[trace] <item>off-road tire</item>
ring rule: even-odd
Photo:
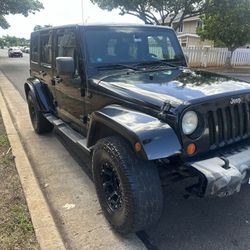
[[[162,214],[163,202],[163,197],[161,184],[157,168],[153,162],[140,160],[130,146],[124,139],[117,137],[109,137],[100,140],[96,145],[93,152],[92,163],[93,176],[96,189],[100,204],[106,218],[114,228],[117,231],[123,234],[140,231],[156,223]],[[121,207],[115,211],[111,209],[105,196],[102,173],[104,167],[106,163],[110,164],[115,172],[119,181],[120,185],[118,185],[121,190],[122,196],[122,200]]]
[[[41,134],[50,132],[53,130],[53,126],[44,116],[37,106],[37,103],[32,95],[30,91],[29,92],[27,96],[27,100],[29,111],[30,116],[33,128],[37,134]]]

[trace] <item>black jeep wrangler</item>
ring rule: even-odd
[[[227,196],[240,191],[241,185],[249,181],[250,157],[250,87],[248,83],[201,71],[193,71],[187,68],[187,63],[174,31],[170,28],[156,26],[138,25],[88,25],[84,26],[74,25],[45,29],[31,34],[30,76],[25,84],[25,89],[31,120],[35,131],[39,134],[49,132],[55,127],[78,148],[80,148],[91,157],[93,177],[100,203],[106,218],[116,230],[122,233],[136,232],[153,224],[160,218],[163,204],[162,184],[160,176],[176,175],[175,181],[191,176],[197,181],[187,188],[187,192],[200,197],[209,196]]]

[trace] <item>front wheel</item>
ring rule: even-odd
[[[42,112],[38,109],[37,104],[34,98],[31,93],[32,92],[29,92],[27,98],[28,105],[30,117],[31,119],[32,125],[34,129],[37,134],[42,134],[47,132],[51,132],[53,130],[53,126],[44,116]]]
[[[112,226],[119,232],[125,234],[142,230],[156,223],[161,216],[163,204],[163,198],[161,185],[159,175],[155,164],[151,162],[138,159],[129,144],[121,138],[117,137],[109,137],[99,141],[94,149],[92,161],[93,173],[94,181],[99,201],[105,216]]]

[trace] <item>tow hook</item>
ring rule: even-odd
[[[200,197],[209,196],[213,196],[222,197],[229,196],[235,193],[240,191],[241,185],[246,182],[249,176],[250,164],[250,160],[245,162],[237,162],[240,164],[236,164],[235,158],[231,163],[230,158],[225,158],[215,157],[210,159],[209,159],[192,163],[189,167],[199,176],[199,182],[191,187],[185,188],[189,193],[194,194]]]

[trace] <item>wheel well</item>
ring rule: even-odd
[[[26,82],[25,85],[24,85],[26,97],[27,97],[30,90],[30,88],[28,84]]]
[[[93,133],[92,137],[91,135],[90,146],[92,146],[96,144],[98,140],[108,137],[113,136],[123,137],[123,136],[114,130],[107,126],[103,124],[99,123],[97,123],[96,125],[95,123],[94,131],[92,130],[91,132]],[[123,139],[127,140],[126,138]]]

